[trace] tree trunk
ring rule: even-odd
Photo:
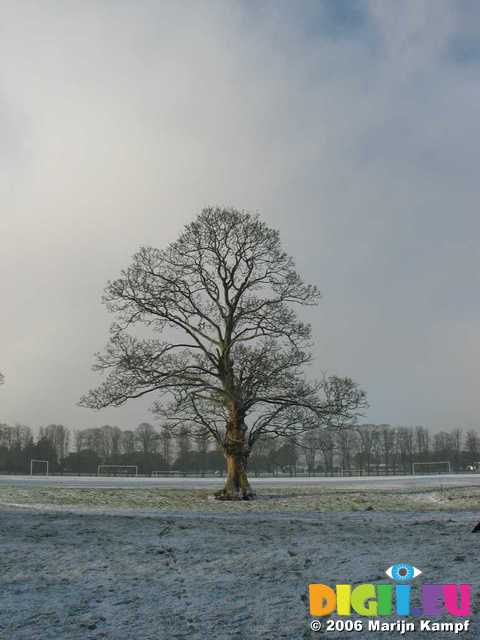
[[[226,461],[226,480],[223,489],[215,493],[215,498],[223,500],[248,500],[254,497],[254,493],[249,483],[246,470],[248,461],[249,451],[245,441],[245,426],[243,421],[243,417],[236,404],[232,402],[229,408],[229,419],[226,426],[226,431],[225,440],[223,444]]]
[[[226,464],[226,480],[223,489],[215,493],[215,498],[223,500],[248,500],[254,497],[254,493],[249,483],[246,470],[246,461],[244,457],[237,455],[225,452]]]

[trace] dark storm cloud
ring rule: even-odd
[[[308,280],[318,284],[324,295],[319,308],[308,313],[317,340],[315,374],[325,370],[354,376],[369,392],[371,421],[475,426],[480,334],[477,193],[479,86],[473,68],[477,64],[478,14],[477,4],[449,2],[237,2],[5,3],[0,38],[0,191],[3,200],[0,222],[1,297],[0,367],[7,381],[0,391],[0,421],[42,424],[61,421],[72,427],[107,423],[132,426],[149,417],[146,402],[133,402],[124,408],[96,413],[74,406],[80,395],[99,380],[90,370],[93,353],[105,345],[110,319],[99,301],[104,284],[128,264],[132,253],[142,244],[165,246],[204,205],[219,203],[259,211],[270,225],[280,228],[285,245]]]

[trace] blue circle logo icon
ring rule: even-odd
[[[393,565],[386,570],[386,574],[395,581],[403,583],[407,582],[419,576],[422,572],[418,569],[412,565],[407,563],[398,563]]]

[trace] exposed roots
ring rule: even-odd
[[[249,486],[248,490],[231,490],[224,487],[224,488],[214,493],[215,499],[220,500],[229,501],[250,500],[255,498],[255,493]]]

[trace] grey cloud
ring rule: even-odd
[[[219,203],[259,211],[280,233],[307,279],[319,285],[324,295],[319,308],[308,312],[317,339],[315,375],[323,370],[354,375],[366,389],[371,400],[370,421],[476,426],[476,400],[471,381],[476,372],[479,307],[476,197],[478,156],[478,82],[461,65],[444,63],[451,43],[472,37],[466,5],[447,2],[380,2],[351,3],[352,13],[332,15],[332,3],[258,3],[41,3],[7,3],[0,41],[0,130],[2,134],[0,189],[5,196],[0,217],[1,318],[0,365],[7,382],[0,390],[0,420],[42,424],[59,421],[73,427],[108,423],[130,426],[148,418],[148,402],[133,402],[126,407],[97,414],[74,406],[80,395],[98,381],[90,369],[93,352],[101,349],[107,338],[110,319],[99,302],[103,285],[124,267],[140,244],[161,246],[174,239],[182,227],[202,206]]]

